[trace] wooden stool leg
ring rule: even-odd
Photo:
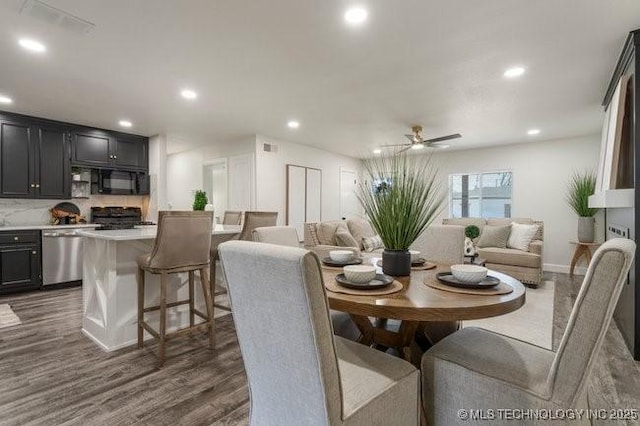
[[[159,351],[158,366],[159,368],[163,366],[165,359],[165,349],[166,327],[166,307],[167,285],[167,274],[162,272],[161,277],[161,284],[160,307],[160,315],[159,338]]]
[[[215,350],[215,328],[214,309],[212,295],[210,291],[210,287],[205,267],[200,270],[201,281],[203,294],[207,310],[207,315],[209,319],[209,332],[210,348]]]
[[[194,271],[189,271],[188,274],[189,284],[188,282],[189,290],[189,313],[190,327],[194,327],[194,321],[195,317],[194,312]]]
[[[138,292],[137,296],[138,312],[137,321],[138,343],[137,341],[138,348],[142,348],[144,343],[144,330],[142,324],[144,320],[144,305],[145,283],[145,272],[142,268],[138,268],[137,275],[137,286]]]
[[[580,245],[577,245],[570,265],[570,276],[574,276],[574,270],[578,260],[582,254]]]
[[[210,271],[209,275],[210,281],[210,290],[212,301],[213,302],[215,302],[216,282],[216,261],[213,257],[210,260]]]

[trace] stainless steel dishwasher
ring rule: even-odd
[[[83,237],[77,234],[78,229],[67,228],[60,230],[42,230],[42,272],[43,286],[82,280],[83,260]]]

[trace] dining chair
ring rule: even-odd
[[[403,360],[332,334],[326,295],[319,260],[315,254],[305,249],[242,241],[229,241],[220,245],[219,252],[234,311],[234,322],[248,380],[250,399],[250,424],[254,426],[269,425],[417,425],[419,421],[419,374],[416,368]]]
[[[460,421],[456,413],[462,408],[503,409],[515,408],[548,409],[587,409],[586,385],[597,355],[601,347],[620,294],[633,260],[636,247],[631,239],[613,239],[604,243],[595,253],[579,292],[557,352],[541,348],[522,341],[477,328],[465,328],[445,338],[425,353],[422,359],[422,382],[423,408],[430,425],[452,425]]]
[[[300,247],[299,237],[295,228],[288,226],[273,226],[271,227],[262,227],[254,229],[253,233],[254,241],[259,242],[294,247]],[[356,341],[360,336],[360,332],[355,324],[347,313],[339,311],[330,310],[330,314],[334,333],[339,336]]]
[[[138,333],[138,348],[144,347],[144,330],[148,332],[159,341],[158,367],[162,367],[165,360],[165,342],[170,338],[199,329],[207,329],[209,333],[209,342],[212,350],[215,346],[214,310],[206,270],[209,264],[209,255],[213,222],[213,212],[195,211],[159,211],[158,228],[153,250],[149,253],[137,257],[138,271],[137,275]],[[168,276],[173,273],[188,273],[188,283],[189,299],[167,303]],[[189,304],[189,327],[167,334],[167,308]],[[160,305],[145,307],[145,272],[160,275]],[[194,272],[199,271],[203,295],[207,312],[205,314],[195,308],[194,287]],[[160,310],[159,330],[154,330],[145,319],[145,314]],[[201,317],[205,322],[195,325],[195,315]]]
[[[224,225],[239,225],[241,224],[242,216],[242,211],[229,210],[225,210],[222,223]]]
[[[237,238],[238,240],[253,241],[253,230],[260,227],[276,226],[277,220],[278,212],[260,211],[246,211],[244,214],[244,220],[241,231]],[[219,259],[218,248],[218,243],[211,245],[210,254],[210,264],[211,290],[214,307],[231,312],[231,306],[215,302],[217,297],[227,294],[227,289],[223,286],[216,286],[216,263]]]
[[[421,256],[429,261],[449,265],[464,263],[464,255],[465,227],[457,225],[434,225],[432,224],[421,234],[411,246],[410,249],[421,251]],[[460,329],[461,325],[460,321],[448,321],[444,322],[432,321],[420,323],[416,335],[416,341],[423,351],[437,342],[446,336]]]

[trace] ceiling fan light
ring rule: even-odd
[[[423,147],[425,146],[421,143],[417,143],[413,145],[412,144],[411,149],[417,150],[425,148]]]

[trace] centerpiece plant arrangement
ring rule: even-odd
[[[578,242],[589,243],[593,242],[595,238],[594,231],[594,225],[595,221],[594,216],[598,210],[597,208],[590,208],[588,205],[588,197],[594,194],[596,185],[596,174],[592,171],[587,171],[583,172],[574,172],[570,178],[567,186],[566,197],[567,202],[578,216]]]
[[[208,199],[205,191],[200,190],[196,190],[194,194],[193,210],[196,211],[204,211],[206,206],[208,203]]]
[[[466,256],[476,256],[476,251],[475,240],[479,237],[480,233],[479,227],[475,225],[469,225],[465,227],[465,246],[464,251]]]
[[[381,238],[385,248],[383,252],[383,272],[388,275],[405,276],[410,275],[411,261],[409,247],[431,223],[439,213],[442,207],[445,195],[430,155],[416,155],[410,156],[405,153],[400,153],[387,157],[363,159],[363,177],[359,182],[357,189],[357,196],[372,226]]]

